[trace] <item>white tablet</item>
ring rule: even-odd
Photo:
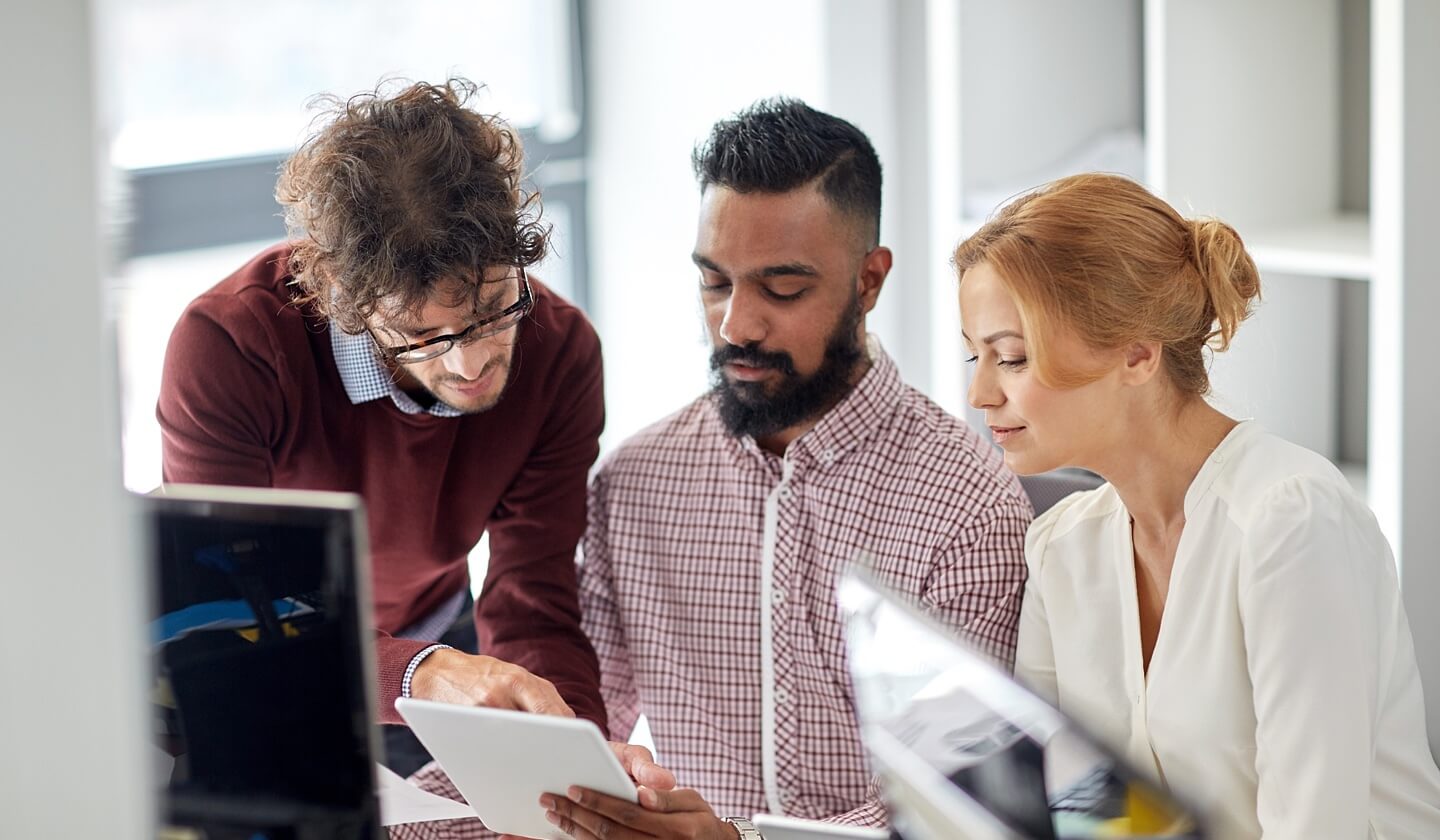
[[[633,802],[638,800],[635,786],[594,724],[584,720],[401,698],[395,706],[420,741],[443,768],[486,827],[500,833],[552,840],[568,840],[568,836],[547,821],[538,799],[545,793],[564,795],[570,786],[581,786]]]
[[[751,820],[766,840],[888,840],[890,834],[887,830],[852,826],[757,813]]]

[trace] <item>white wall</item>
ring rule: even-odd
[[[898,5],[884,0],[741,0],[719,7],[688,3],[657,3],[646,0],[593,0],[588,23],[591,309],[604,342],[607,373],[607,448],[686,403],[707,388],[708,348],[700,318],[696,273],[690,259],[700,199],[690,165],[690,152],[716,121],[762,97],[787,94],[852,121],[871,137],[886,173],[881,241],[897,248],[895,268],[869,324],[910,379],[923,388],[928,376],[928,332],[902,329],[904,311],[923,311],[928,293],[924,258],[899,246],[904,206],[899,150],[902,142],[896,37]]]
[[[712,7],[686,3],[662,4],[637,0],[591,0],[588,27],[590,155],[591,310],[605,344],[607,375],[607,448],[689,401],[706,388],[708,355],[700,323],[695,272],[688,259],[699,202],[688,154],[715,121],[763,96],[786,93],[853,122],[870,136],[885,169],[881,240],[895,251],[894,269],[867,327],[881,339],[906,380],[957,413],[963,409],[957,310],[949,256],[959,237],[959,126],[956,112],[935,113],[935,97],[959,96],[954,53],[925,48],[927,40],[951,38],[934,30],[958,28],[957,8],[940,0],[806,0],[782,3],[747,0],[727,5],[722,15]]]
[[[699,315],[696,272],[689,258],[694,244],[699,198],[690,167],[690,151],[715,121],[765,95],[788,94],[816,102],[822,90],[821,4],[817,1],[738,0],[723,6],[643,0],[595,0],[588,21],[588,109],[591,137],[589,172],[592,309],[604,343],[607,378],[607,445],[614,445],[634,431],[680,407],[707,387],[708,353]]]
[[[0,125],[0,245],[7,261],[0,283],[7,309],[0,344],[6,362],[5,409],[0,415],[0,661],[0,833],[7,837],[102,838],[118,840],[151,836],[149,783],[143,748],[141,610],[138,559],[120,489],[118,430],[114,409],[113,343],[102,337],[101,253],[97,193],[98,149],[88,4],[80,0],[0,4],[0,77],[8,80]]]
[[[1433,47],[1440,32],[1440,5],[1430,0],[1372,0],[1372,53],[1376,59],[1372,80],[1373,125],[1372,214],[1376,271],[1371,287],[1371,352],[1377,356],[1370,381],[1371,401],[1385,410],[1371,414],[1369,449],[1372,463],[1371,484],[1384,503],[1375,506],[1397,550],[1405,600],[1427,698],[1427,720],[1432,753],[1440,756],[1440,613],[1435,604],[1440,591],[1440,438],[1440,378],[1435,371],[1435,319],[1440,310],[1440,214],[1434,202],[1440,182],[1440,114],[1433,83],[1440,74],[1440,58]]]

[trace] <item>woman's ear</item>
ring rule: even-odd
[[[1163,362],[1163,345],[1155,340],[1135,342],[1124,348],[1124,363],[1121,378],[1128,384],[1139,385],[1148,382],[1158,373]]]

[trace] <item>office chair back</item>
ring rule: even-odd
[[[1075,468],[1065,468],[1050,472],[1020,477],[1021,485],[1029,497],[1037,517],[1072,493],[1094,489],[1104,483],[1103,479],[1087,470]]]

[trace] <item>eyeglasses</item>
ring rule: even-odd
[[[367,325],[366,329],[379,353],[387,360],[397,364],[406,365],[430,360],[442,355],[458,345],[466,346],[513,328],[533,310],[534,302],[524,267],[517,267],[519,280],[519,299],[497,314],[477,321],[459,333],[444,335],[417,343],[392,347],[382,344]]]

